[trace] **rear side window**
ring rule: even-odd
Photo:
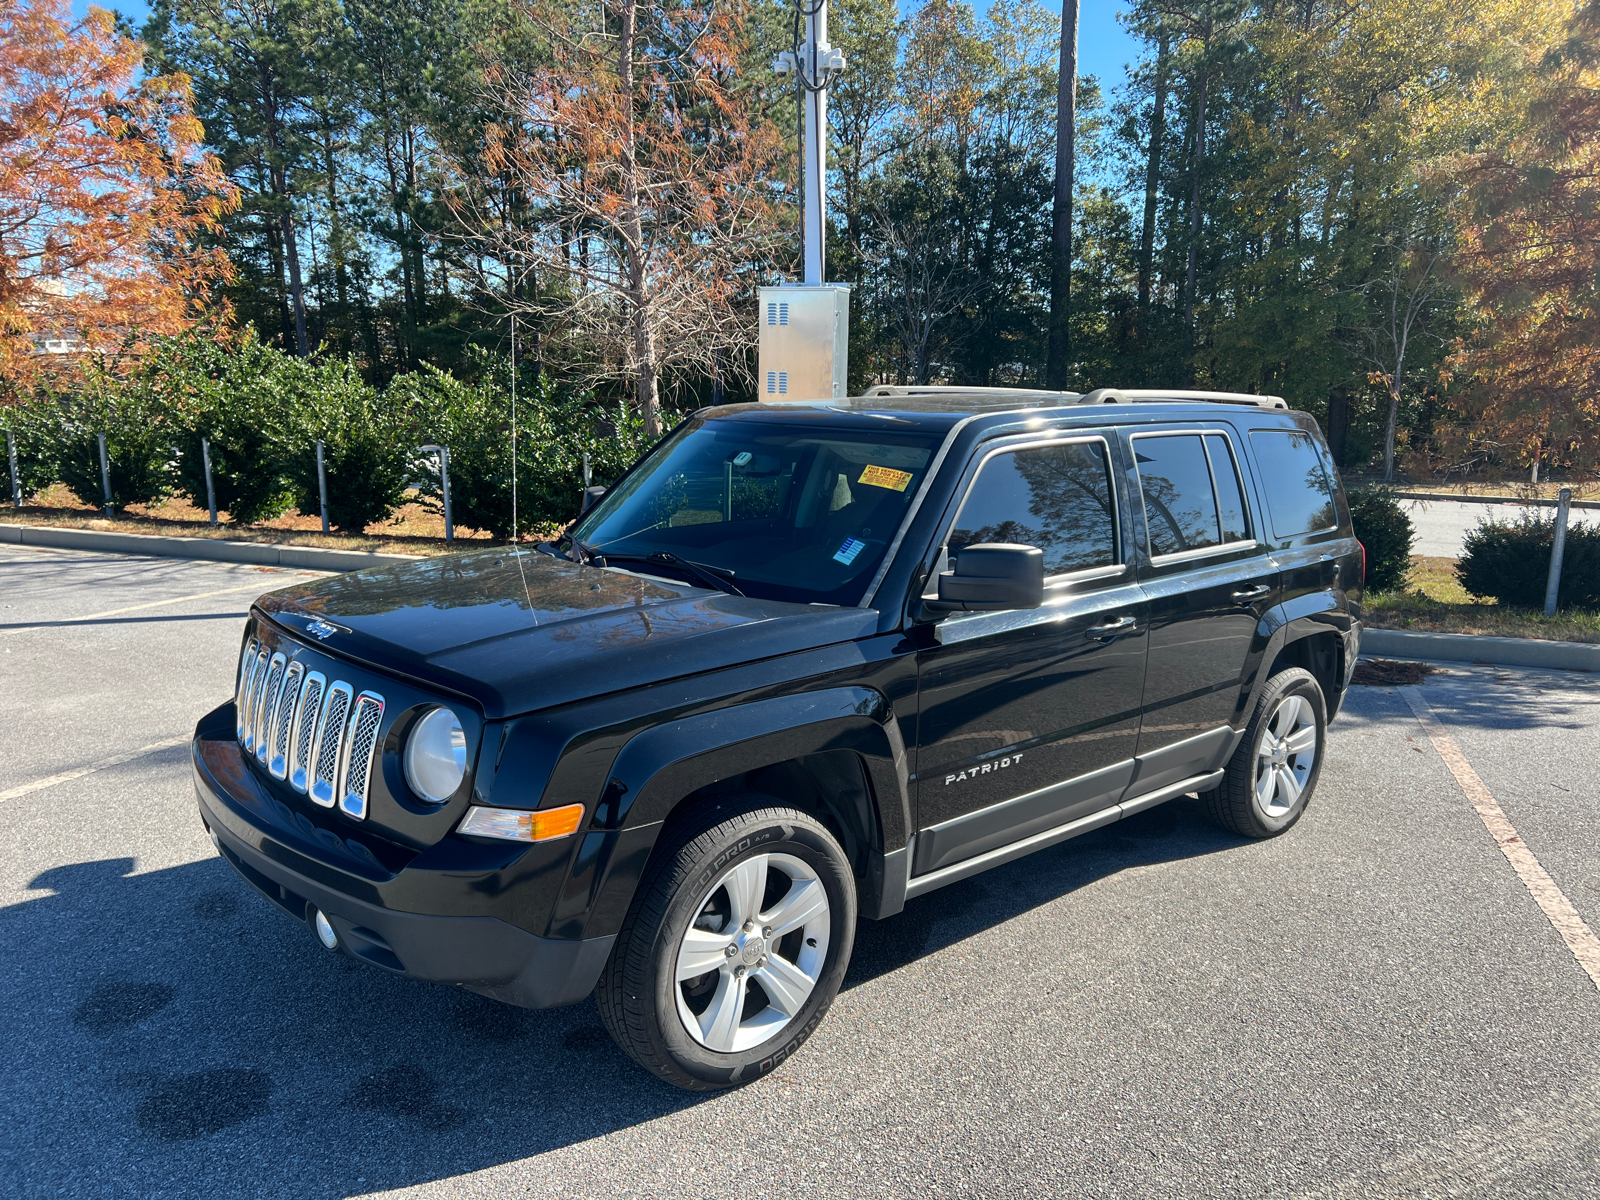
[[[1322,455],[1310,434],[1300,430],[1254,430],[1248,435],[1261,471],[1274,534],[1280,540],[1335,528],[1337,524],[1332,485]]]
[[[1220,522],[1208,460],[1200,434],[1137,436],[1132,441],[1145,511],[1150,555],[1154,557],[1210,548],[1221,544]]]
[[[1250,540],[1249,526],[1238,467],[1233,455],[1230,438],[1220,433],[1207,433],[1205,443],[1213,474],[1220,517],[1222,541],[1226,543]]]
[[[964,500],[947,540],[951,553],[966,545],[997,542],[1037,546],[1043,553],[1047,576],[1116,565],[1116,522],[1106,443],[1095,440],[998,452],[985,461]]]

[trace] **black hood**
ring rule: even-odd
[[[334,628],[319,644],[328,651],[471,697],[491,720],[691,674],[865,637],[877,630],[877,612],[746,598],[621,571],[582,566],[546,554],[489,550],[447,556],[327,578],[262,596],[256,607],[298,638],[319,645],[308,629],[318,618]]]

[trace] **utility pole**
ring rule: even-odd
[[[1051,280],[1046,386],[1057,391],[1067,387],[1070,351],[1070,276],[1073,254],[1073,192],[1075,168],[1075,118],[1079,9],[1079,0],[1063,0],[1058,81]]]
[[[773,69],[796,78],[802,132],[799,141],[801,189],[802,283],[758,288],[759,361],[758,400],[842,398],[846,393],[848,360],[848,286],[824,283],[827,162],[826,89],[845,68],[844,54],[827,42],[827,0],[792,0],[792,48],[777,54]]]

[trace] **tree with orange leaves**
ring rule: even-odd
[[[1536,466],[1542,458],[1562,466],[1584,468],[1600,463],[1600,0],[1589,0],[1573,18],[1566,40],[1544,56],[1544,76],[1530,109],[1530,119],[1511,146],[1480,154],[1464,170],[1466,212],[1457,269],[1479,327],[1455,355],[1454,365],[1471,383],[1462,393],[1474,435]]]
[[[112,14],[96,7],[74,22],[65,0],[0,0],[0,397],[26,386],[48,364],[73,361],[77,355],[42,354],[47,342],[83,351],[140,346],[148,337],[179,332],[193,324],[212,302],[212,288],[232,270],[222,250],[201,244],[237,199],[213,157],[201,151],[203,131],[191,111],[189,80],[177,75],[138,78],[144,48],[117,32]]]
[[[607,0],[598,6],[561,8],[554,22],[530,4],[529,17],[545,23],[553,49],[547,65],[502,64],[491,75],[503,121],[490,128],[482,162],[456,165],[458,181],[494,179],[499,187],[459,186],[452,199],[466,236],[507,278],[505,307],[531,315],[546,334],[571,340],[582,383],[627,379],[648,434],[659,433],[660,382],[673,371],[713,378],[747,370],[753,310],[741,316],[734,301],[753,286],[781,238],[769,182],[783,150],[775,128],[755,116],[738,67],[749,36],[746,5],[688,0]]]

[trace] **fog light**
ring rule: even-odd
[[[319,908],[315,912],[313,924],[317,936],[322,945],[330,951],[338,948],[338,935],[328,918]]]
[[[561,838],[576,832],[583,816],[584,804],[575,804],[554,809],[532,811],[475,806],[470,809],[458,828],[459,833],[475,836],[532,842]]]

